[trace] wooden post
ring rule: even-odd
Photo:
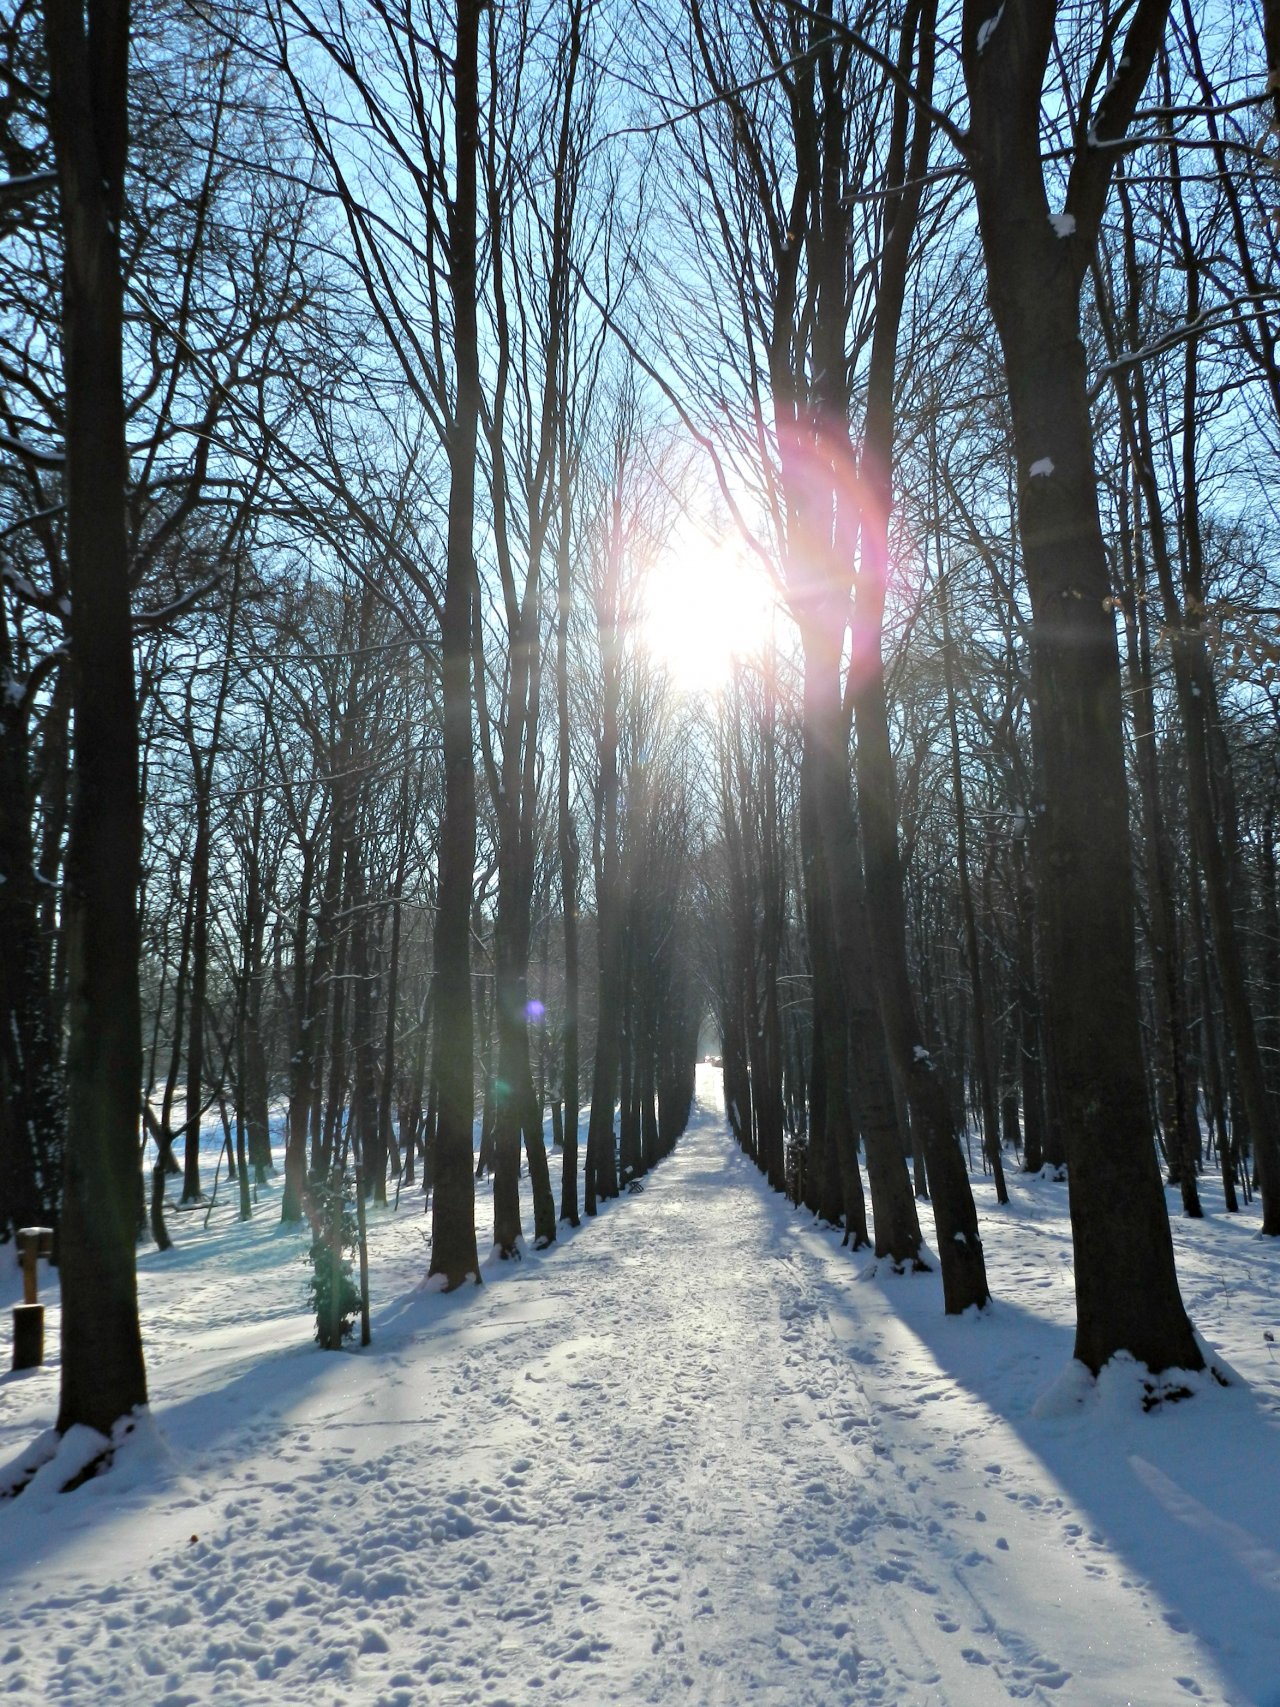
[[[52,1229],[39,1227],[18,1229],[16,1239],[23,1278],[23,1303],[13,1307],[13,1371],[35,1367],[43,1363],[44,1335],[44,1306],[38,1303],[37,1263],[40,1257],[51,1258],[53,1246]]]

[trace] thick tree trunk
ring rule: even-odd
[[[1035,623],[1033,678],[1044,791],[1040,882],[1047,1019],[1053,1030],[1056,1085],[1064,1106],[1077,1286],[1077,1357],[1094,1370],[1123,1349],[1154,1369],[1202,1364],[1180,1299],[1144,1088],[1133,943],[1132,879],[1119,681],[1108,574],[1097,512],[1083,358],[1073,304],[1048,268],[1016,265],[997,238],[988,245],[993,301],[1005,348],[1020,472],[1019,520]]]
[[[1079,333],[1080,254],[1095,243],[1114,151],[1093,148],[1078,161],[1069,196],[1074,233],[1052,222],[1040,165],[1040,90],[1052,43],[1054,6],[1001,12],[984,0],[966,0],[963,65],[971,106],[970,156],[991,306],[1004,355],[1017,457],[1019,530],[1034,622],[1032,672],[1043,825],[1037,839],[1047,1022],[1052,1031],[1055,1085],[1065,1116],[1077,1304],[1076,1357],[1095,1372],[1120,1350],[1157,1370],[1203,1363],[1180,1297],[1143,1076],[1133,932],[1133,893],[1119,672],[1106,557],[1098,511],[1084,355]],[[1120,61],[1121,72],[1106,91],[1089,137],[1121,135],[1148,75],[1168,6],[1138,0]]]
[[[80,1423],[108,1434],[117,1420],[147,1399],[137,1306],[135,1244],[142,1043],[138,976],[140,949],[138,910],[142,833],[125,497],[128,475],[122,373],[122,301],[119,243],[126,155],[129,16],[127,0],[89,0],[87,13],[78,0],[45,0],[45,31],[64,244],[63,353],[66,394],[66,483],[75,777],[65,889],[68,954],[67,1136],[61,1245],[62,1339],[59,1431]]]

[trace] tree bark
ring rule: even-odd
[[[58,176],[64,247],[63,347],[66,394],[66,488],[75,769],[65,894],[68,941],[67,1143],[61,1240],[62,1352],[58,1430],[82,1424],[108,1434],[117,1420],[147,1400],[147,1388],[137,1308],[135,1238],[142,1045],[138,975],[140,951],[138,908],[142,833],[125,497],[128,476],[122,368],[123,314],[119,240],[127,149],[128,0],[45,0],[45,38],[50,70],[50,115]]]
[[[869,954],[869,924],[850,798],[846,726],[838,694],[838,656],[826,626],[806,636],[804,742],[801,773],[802,835],[807,822],[820,844],[825,876],[830,888],[830,915],[849,1025],[851,1071],[848,1077],[854,1117],[865,1146],[871,1195],[875,1252],[898,1264],[919,1265],[922,1238],[891,1085],[886,1068],[883,1022],[875,1001]],[[842,1163],[848,1203],[856,1155]]]
[[[1057,6],[1046,1],[1002,11],[989,0],[965,0],[962,49],[972,119],[968,145],[989,294],[1009,387],[1018,478],[1018,526],[1033,614],[1034,730],[1043,787],[1039,884],[1047,1021],[1053,1032],[1054,1077],[1065,1115],[1077,1302],[1076,1357],[1095,1373],[1119,1350],[1157,1370],[1203,1365],[1180,1295],[1143,1078],[1133,931],[1133,892],[1119,674],[1107,563],[1098,511],[1084,354],[1079,332],[1079,286],[1096,238],[1116,150],[1102,145],[1123,135],[1146,81],[1165,22],[1168,0],[1137,0],[1115,75],[1098,104],[1069,177],[1066,211],[1074,229],[1051,221],[1040,157],[1041,90],[1052,47]]]
[[[476,1242],[473,1164],[474,1046],[470,958],[470,930],[476,832],[471,685],[473,604],[476,576],[474,556],[475,470],[481,393],[477,317],[477,155],[479,143],[479,28],[485,0],[459,0],[453,89],[456,187],[449,213],[449,286],[454,318],[455,402],[447,443],[449,474],[446,580],[441,630],[441,654],[445,795],[439,847],[439,881],[434,945],[435,995],[434,1080],[438,1089],[430,1275],[442,1275],[449,1290],[480,1276]]]
[[[968,856],[968,826],[958,726],[949,609],[949,593],[941,577],[940,564],[939,595],[943,632],[943,656],[956,836],[955,857],[971,992],[975,1059],[978,1078],[985,1151],[994,1176],[998,1203],[1009,1203],[1001,1152],[1000,1121],[992,1070],[991,1048],[975,906],[973,899]]]
[[[42,947],[39,913],[39,888],[32,835],[32,793],[29,762],[28,705],[9,693],[0,698],[0,873],[0,940],[5,946],[0,958],[0,1232],[26,1225],[55,1223],[58,1215],[66,1112],[61,1052],[50,987],[50,957]],[[0,680],[14,682],[6,611],[0,605]]]

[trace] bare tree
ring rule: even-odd
[[[138,901],[141,854],[141,817],[125,495],[128,477],[122,364],[123,310],[119,243],[127,152],[128,0],[46,0],[44,20],[50,75],[50,109],[64,242],[63,332],[66,394],[66,493],[75,733],[75,780],[68,854],[68,1113],[61,1256],[63,1343],[59,1430],[81,1423],[108,1434],[118,1419],[147,1400],[138,1316],[134,1248],[141,1043]]]
[[[1043,788],[1038,841],[1046,1008],[1067,1135],[1077,1294],[1076,1356],[1095,1372],[1117,1351],[1127,1351],[1154,1370],[1203,1365],[1181,1300],[1151,1131],[1143,1069],[1133,937],[1133,887],[1118,663],[1107,561],[1099,516],[1080,318],[1080,291],[1097,236],[1115,162],[1153,64],[1168,13],[1167,0],[1145,0],[1100,16],[1073,112],[1063,206],[1052,206],[1041,151],[1044,88],[1067,12],[1050,1],[1013,8],[965,0],[962,49],[971,120],[964,147],[975,190],[991,308],[1003,350],[1018,471],[1019,532],[1033,611],[1034,733]]]

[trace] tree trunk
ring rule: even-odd
[[[137,1304],[134,1243],[142,1047],[138,976],[140,949],[138,910],[142,833],[125,498],[128,477],[122,373],[122,299],[119,240],[127,146],[128,0],[88,0],[87,13],[78,0],[45,0],[45,39],[50,71],[50,109],[64,242],[63,353],[66,394],[66,487],[75,776],[65,888],[68,962],[67,1133],[61,1242],[62,1344],[59,1432],[80,1423],[103,1433],[148,1398]]]
[[[1091,146],[1077,158],[1068,189],[1069,233],[1051,221],[1040,159],[1041,86],[1052,46],[1055,6],[999,12],[988,0],[966,0],[962,57],[972,116],[969,150],[991,304],[1009,387],[1018,478],[1018,526],[1033,614],[1034,733],[1042,782],[1039,883],[1047,1023],[1052,1030],[1055,1086],[1065,1118],[1077,1301],[1076,1357],[1095,1373],[1119,1350],[1156,1370],[1203,1366],[1179,1293],[1166,1208],[1149,1122],[1143,1075],[1133,934],[1133,895],[1119,672],[1106,557],[1099,518],[1079,309],[1083,262],[1095,243],[1115,149]],[[1146,80],[1168,9],[1161,0],[1137,0],[1114,80],[1107,86],[1088,136],[1122,136]]]
[[[975,1057],[978,1078],[985,1151],[994,1176],[999,1204],[1009,1203],[1001,1153],[999,1115],[992,1072],[991,1049],[977,925],[968,860],[968,828],[956,706],[948,593],[939,563],[939,596],[943,630],[943,653],[956,833],[955,856],[971,990]]]
[[[609,588],[605,596],[611,614],[605,617],[613,632],[604,636],[605,664],[604,703],[600,746],[601,836],[597,909],[599,986],[596,1045],[588,1132],[584,1207],[588,1215],[596,1214],[597,1200],[618,1195],[614,1108],[619,1089],[623,935],[621,873],[618,821],[619,774],[618,770],[620,671],[616,631],[622,562],[621,496],[616,487],[612,497],[611,536],[608,547]]]
[[[191,873],[192,919],[188,1025],[187,1030],[187,1072],[182,1203],[196,1203],[202,1199],[199,1156],[200,1128],[203,1109],[205,1011],[208,975],[210,801],[198,752],[189,732],[193,764],[193,781],[195,788],[195,833]]]
[[[1196,1219],[1202,1216],[1197,1183],[1197,1147],[1187,1086],[1182,979],[1171,868],[1172,862],[1161,801],[1145,580],[1136,548],[1125,611],[1135,758],[1141,800],[1148,901],[1148,932],[1152,961],[1152,994],[1156,1036],[1154,1052],[1155,1092],[1169,1157],[1171,1178],[1179,1184],[1185,1215]]]
[[[66,1111],[61,1054],[51,995],[49,957],[41,945],[38,887],[32,831],[32,801],[29,769],[28,706],[11,694],[0,696],[0,873],[0,940],[5,946],[0,958],[0,1231],[35,1224],[55,1224],[58,1218]],[[14,682],[5,608],[0,604],[0,680]]]
[[[903,880],[898,844],[897,789],[890,738],[882,649],[896,422],[894,403],[902,309],[933,125],[922,109],[913,113],[909,148],[906,133],[908,103],[899,90],[894,106],[895,146],[888,174],[890,189],[869,369],[859,497],[860,558],[852,633],[850,683],[856,733],[856,775],[872,968],[889,1055],[897,1083],[909,1105],[913,1143],[923,1147],[929,1176],[947,1314],[985,1304],[989,1295],[975,1206],[944,1083],[921,1032],[909,978]],[[934,69],[936,5],[926,0],[905,12],[901,28],[900,61],[915,66],[917,84],[927,101],[931,95]]]
[[[919,1264],[922,1238],[891,1086],[885,1068],[883,1021],[875,1004],[868,952],[868,920],[849,793],[846,727],[838,695],[838,652],[826,633],[805,635],[805,686],[804,747],[801,770],[801,823],[820,839],[823,872],[830,888],[832,932],[838,957],[849,1028],[853,1113],[866,1150],[876,1254],[900,1264]],[[842,1164],[847,1196],[851,1158]]]
[[[1018,1046],[1024,1139],[1024,1169],[1029,1173],[1038,1173],[1044,1165],[1045,1120],[1043,1079],[1040,1042],[1040,1018],[1035,965],[1035,931],[1034,898],[1028,875],[1026,812],[1021,808],[1022,817],[1014,832],[1012,851],[1017,963]]]
[[[849,1090],[850,1074],[849,1019],[834,947],[831,892],[821,845],[813,845],[804,861],[806,873],[806,908],[814,983],[814,1081],[823,1087],[820,1107],[815,1097],[811,1127],[811,1150],[817,1137],[819,1164],[815,1209],[821,1217],[844,1228],[846,1241],[855,1249],[871,1244],[858,1155],[858,1134],[853,1121]]]
[[[480,385],[477,315],[477,156],[479,145],[478,42],[483,0],[459,0],[453,79],[456,188],[449,219],[450,294],[454,316],[455,400],[448,436],[449,483],[446,579],[441,635],[445,800],[439,840],[439,876],[434,951],[436,985],[434,1075],[438,1096],[430,1275],[442,1275],[449,1290],[480,1276],[476,1242],[473,1164],[474,1047],[470,957],[470,931],[476,831],[471,694],[475,481]]]
[[[556,632],[557,752],[557,825],[564,960],[564,1001],[562,1027],[563,1150],[560,1219],[575,1227],[579,1225],[578,1163],[579,1077],[579,1025],[580,991],[578,898],[580,853],[571,795],[572,774],[568,650],[568,629],[573,596],[570,518],[567,480],[562,494],[558,548],[558,602]],[[561,468],[567,467],[567,457],[561,456]]]

